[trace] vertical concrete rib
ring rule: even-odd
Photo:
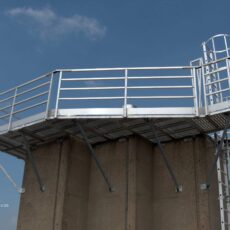
[[[138,140],[135,136],[135,138],[129,138],[128,140],[127,147],[128,145],[127,154],[128,159],[127,168],[127,223],[126,230],[136,230],[136,193],[137,189],[136,184],[136,162],[137,146]]]
[[[65,192],[66,186],[67,166],[67,157],[69,153],[69,143],[63,143],[63,140],[60,140],[58,144],[59,144],[59,148],[58,159],[59,157],[58,163],[57,182],[56,186],[55,203],[54,213],[53,224],[53,230],[62,230],[62,223],[64,207]],[[68,154],[65,153],[67,152]]]

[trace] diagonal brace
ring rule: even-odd
[[[87,136],[84,130],[80,124],[78,123],[76,123],[80,131],[82,136],[86,143],[89,150],[90,154],[94,160],[105,181],[108,187],[110,192],[114,192],[115,191],[108,178],[103,168],[102,167],[100,162],[92,146],[89,141]]]
[[[176,191],[177,192],[182,192],[182,185],[179,185],[179,184],[172,168],[170,164],[164,149],[156,133],[155,127],[153,123],[151,121],[151,127],[154,134],[154,136],[157,142],[157,145],[160,151],[162,157],[166,166],[173,181],[175,185]]]
[[[32,165],[33,170],[37,179],[40,189],[41,192],[44,192],[45,191],[45,187],[41,179],[41,177],[38,170],[35,160],[33,155],[28,141],[24,133],[22,132],[21,134],[23,138],[24,142],[24,146],[27,152],[27,155]]]
[[[224,131],[223,131],[221,139],[218,146],[217,147],[216,155],[211,168],[210,173],[209,171],[207,182],[205,184],[205,188],[208,189],[210,188],[211,184],[212,177],[216,167],[217,162],[222,153],[223,149],[222,148],[224,142],[224,138],[225,138],[227,134],[227,130],[229,126],[230,120],[230,115],[226,121],[224,128]]]
[[[24,193],[25,191],[25,189],[21,187],[18,186],[11,176],[6,170],[0,162],[0,171],[2,171],[2,172],[5,176],[15,188],[19,193]]]

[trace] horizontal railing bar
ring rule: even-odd
[[[6,91],[0,93],[0,96],[5,94],[14,90],[16,90],[16,88],[20,88],[24,86],[28,85],[42,79],[43,78],[45,78],[50,76],[53,75],[51,74],[56,72],[58,71],[53,71],[51,72],[49,72],[42,75],[32,80],[19,85]]]
[[[1,108],[0,107],[0,112],[10,108],[12,107],[12,104],[5,107]]]
[[[208,76],[212,74],[217,73],[222,71],[227,70],[227,67],[220,67],[222,68],[218,68],[217,70],[212,71],[208,73],[205,73],[204,76]]]
[[[14,105],[16,106],[17,105],[21,104],[25,102],[27,102],[36,98],[38,98],[49,93],[49,91],[45,91],[45,92],[38,94],[34,96],[28,98],[15,103]]]
[[[205,84],[206,86],[210,85],[224,81],[229,80],[229,78],[227,77],[225,78],[221,78],[223,79],[218,80]]]
[[[10,97],[0,100],[0,103],[7,101],[14,98],[16,96],[10,96]]]
[[[219,93],[229,91],[230,89],[229,88],[225,88],[227,89],[224,89],[210,93],[206,94],[206,96],[214,95]]]
[[[10,114],[7,114],[2,116],[1,115],[0,120],[10,116]]]
[[[126,87],[77,87],[75,88],[60,88],[61,91],[66,91],[81,90],[114,90],[119,89],[123,89]]]
[[[192,86],[188,86],[188,85],[186,86],[129,86],[126,88],[131,89],[178,89],[191,88],[195,88]],[[60,88],[61,91],[66,91],[83,90],[112,90],[121,89],[125,89],[125,87],[78,87],[76,88]]]
[[[8,90],[1,92],[0,95],[1,96],[10,92],[14,91],[16,88],[15,86],[14,88],[12,88]]]
[[[51,75],[51,73],[42,75],[41,76],[34,79],[25,83],[18,86],[17,87],[17,88],[21,88],[27,85],[31,84],[44,78],[52,76]]]
[[[15,111],[11,114],[15,114],[20,113],[27,110],[28,110],[32,108],[37,107],[41,105],[46,104],[48,100],[41,102],[28,107]]]
[[[116,71],[133,70],[175,70],[192,69],[197,67],[195,66],[168,66],[164,67],[126,67],[108,68],[97,68],[91,69],[93,68],[85,69],[58,69],[55,71],[60,72],[88,72],[105,71]]]
[[[129,96],[126,98],[131,99],[171,99],[188,98],[194,98],[194,96]],[[78,97],[76,98],[59,98],[59,100],[102,100],[119,99],[124,99],[124,97],[84,97],[80,98]]]
[[[145,79],[184,79],[193,78],[193,76],[188,75],[186,76],[128,76],[128,79],[142,80]],[[92,81],[103,80],[123,80],[126,78],[124,77],[90,77],[92,78],[88,77],[90,78],[63,78],[62,81],[89,81],[94,80]]]
[[[190,85],[185,86],[186,85],[182,86],[128,86],[128,89],[178,89],[191,88],[195,88],[192,86],[188,86]]]
[[[50,84],[50,81],[49,81],[47,82],[46,82],[32,88],[19,93],[17,93],[16,97],[17,95],[17,97],[25,94],[32,91],[43,87]]]
[[[177,99],[184,98],[182,99],[194,98],[194,96],[129,96],[126,98],[131,99]]]
[[[124,99],[124,97],[78,97],[76,98],[59,98],[59,100],[105,100],[120,99]]]
[[[63,78],[62,81],[89,81],[94,80],[92,81],[103,80],[123,80],[126,78],[124,77],[93,77],[89,78]]]
[[[128,75],[128,79],[133,80],[133,79],[137,80],[150,79],[163,79],[161,80],[166,79],[188,79],[190,78],[191,79],[195,77],[189,75],[187,76],[133,76],[129,77]]]

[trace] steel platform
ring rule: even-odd
[[[87,133],[90,143],[95,144],[132,135],[139,135],[156,144],[152,128],[154,126],[161,142],[169,141],[218,131],[223,129],[230,112],[230,57],[228,53],[229,49],[227,43],[224,50],[207,49],[209,40],[204,45],[204,57],[192,61],[189,66],[113,68],[81,69],[57,69],[16,87],[0,93],[0,151],[22,158],[26,156],[22,137],[22,133],[26,135],[31,146],[37,146],[69,135],[82,138],[76,125],[76,121],[80,123]],[[215,35],[211,40],[222,38],[227,41],[228,35]]]

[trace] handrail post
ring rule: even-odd
[[[50,81],[49,90],[47,102],[46,111],[46,116],[45,114],[47,120],[49,116],[49,109],[51,101],[52,89],[53,84],[54,72],[52,72],[52,74],[50,76]]]
[[[230,88],[230,65],[228,57],[226,60],[226,64],[228,77],[228,88]]]
[[[196,116],[200,115],[199,114],[198,98],[197,88],[196,73],[196,69],[197,68],[193,67],[191,73],[192,71],[192,76],[193,76],[192,80],[193,88],[194,104],[194,105]]]
[[[14,96],[12,104],[12,106],[9,119],[8,131],[10,131],[10,130],[12,126],[12,121],[14,110],[16,99],[17,95],[18,87],[15,88]]]
[[[123,107],[124,111],[124,117],[127,117],[127,101],[128,87],[128,69],[125,69],[125,83],[124,81],[125,85],[124,98],[124,103]]]
[[[204,102],[205,114],[206,115],[208,115],[208,105],[206,89],[206,84],[205,73],[204,68],[206,68],[202,65],[204,64],[203,62],[203,58],[201,61],[202,66],[201,64],[202,67],[201,68],[202,73],[203,85]]]
[[[55,118],[57,118],[58,114],[59,101],[60,93],[61,84],[62,80],[62,76],[63,72],[61,70],[59,73],[59,79],[57,91],[57,95],[55,109]]]

